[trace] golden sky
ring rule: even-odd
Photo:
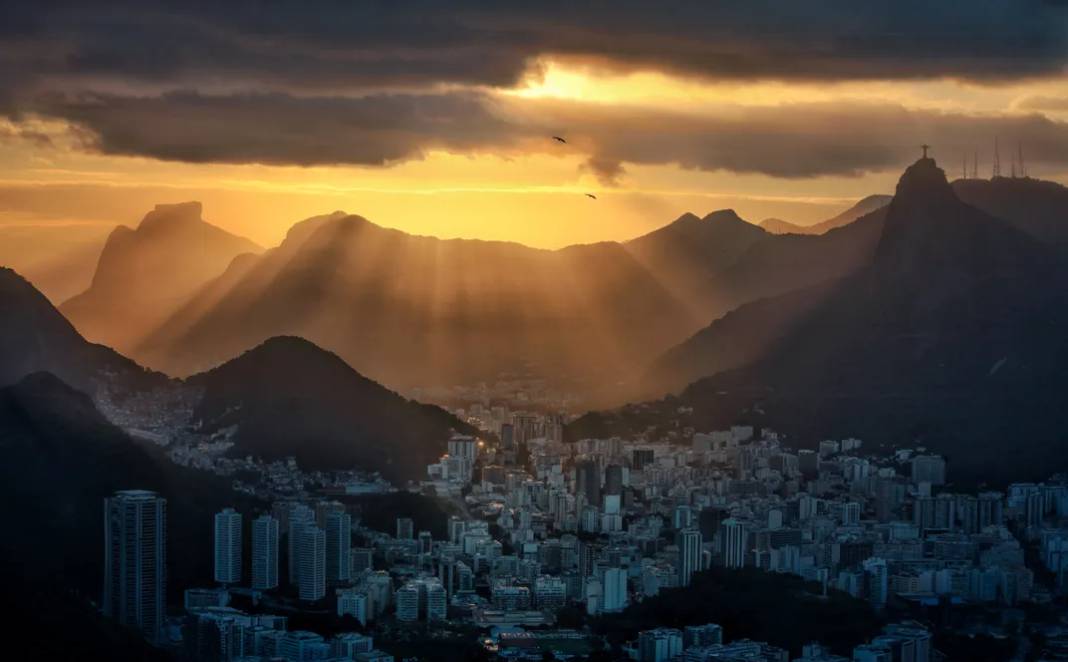
[[[310,83],[311,91],[290,79],[251,83],[252,73],[230,78],[193,72],[128,72],[97,65],[36,78],[6,116],[0,95],[0,224],[136,223],[153,204],[197,199],[204,203],[205,219],[268,246],[277,244],[293,222],[338,208],[408,232],[440,236],[512,240],[548,249],[572,243],[627,239],[659,227],[685,212],[703,214],[729,206],[754,223],[771,216],[803,224],[826,219],[869,193],[890,193],[901,169],[918,155],[921,141],[934,145],[932,153],[952,178],[960,175],[962,159],[979,158],[980,175],[988,177],[995,137],[1000,140],[1003,164],[1022,146],[1032,175],[1068,182],[1068,98],[1062,69],[1045,65],[988,79],[958,54],[948,53],[944,73],[926,70],[927,60],[884,75],[885,56],[858,73],[846,61],[825,77],[807,70],[777,77],[764,71],[719,75],[694,69],[687,51],[674,60],[644,53],[587,52],[561,36],[560,53],[529,53],[500,81],[492,70],[481,80],[465,81],[463,71],[399,86],[394,82],[347,86],[342,76]],[[748,44],[735,47],[760,68],[771,55]],[[808,43],[800,52],[820,67],[828,56]]]

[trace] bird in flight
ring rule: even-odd
[[[597,198],[594,194],[588,193],[585,194],[585,196],[590,198],[594,200],[597,200]]]
[[[562,144],[567,144],[567,142],[563,137],[557,136],[553,135],[555,136],[552,136],[552,139]]]

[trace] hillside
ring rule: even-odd
[[[52,372],[67,382],[92,394],[103,385],[118,391],[148,388],[165,382],[164,376],[146,370],[107,347],[88,343],[55,308],[42,293],[11,269],[0,268],[0,386],[11,384],[32,373],[43,371]]]
[[[193,415],[201,432],[210,433],[234,426],[232,455],[242,457],[249,454],[269,460],[295,456],[302,469],[376,469],[391,481],[424,478],[426,466],[446,451],[446,442],[452,431],[472,433],[476,431],[438,407],[407,400],[357,373],[337,356],[297,337],[277,337],[210,371],[189,378],[188,383],[204,390]]]
[[[237,504],[227,482],[212,475],[175,466],[158,451],[134,440],[106,420],[83,393],[76,391],[51,374],[39,372],[0,390],[0,451],[5,459],[0,468],[0,501],[5,521],[20,535],[4,536],[0,542],[0,554],[18,566],[23,578],[48,578],[83,596],[97,599],[102,583],[102,500],[118,489],[155,489],[168,499],[168,521],[170,553],[169,585],[176,596],[182,587],[210,579],[210,555],[203,541],[210,540],[211,514],[220,507]]]

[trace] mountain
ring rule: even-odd
[[[830,230],[848,225],[859,219],[885,207],[891,201],[891,196],[876,194],[865,197],[846,210],[831,218],[806,227],[809,234],[824,234]]]
[[[169,583],[176,596],[182,587],[210,581],[210,555],[203,543],[211,539],[211,513],[226,505],[239,505],[227,482],[212,475],[174,465],[156,449],[134,440],[104,418],[89,397],[48,373],[36,373],[0,390],[0,476],[0,511],[11,530],[19,533],[0,538],[0,555],[14,564],[20,576],[57,582],[69,591],[96,598],[102,585],[103,544],[102,500],[117,490],[134,488],[155,490],[168,499]]]
[[[452,431],[474,434],[475,430],[440,408],[405,399],[357,373],[336,355],[325,351],[302,338],[276,337],[208,372],[191,377],[186,383],[203,390],[193,414],[197,429],[205,435],[233,428],[231,454],[240,457],[251,455],[270,460],[294,456],[303,469],[374,469],[393,481],[424,478],[426,465],[436,461],[446,450],[446,442]]]
[[[774,234],[805,234],[809,233],[806,226],[796,224],[777,218],[767,218],[760,222],[759,226],[768,232]]]
[[[99,257],[108,234],[113,230],[112,226],[90,223],[76,224],[43,223],[35,225],[0,225],[0,264],[16,270],[31,282],[54,303],[62,302],[83,291],[89,286]]]
[[[761,228],[742,220],[731,208],[714,212],[702,218],[686,213],[670,224],[625,243],[625,249],[672,291],[679,294],[699,318],[705,317],[709,305],[710,289],[717,273],[733,264],[755,245],[771,240],[771,236]]]
[[[1062,250],[1068,247],[1068,188],[1058,183],[1028,178],[998,177],[990,180],[980,179],[965,179],[953,181],[952,187],[961,200],[1009,222],[1019,229]]]
[[[51,372],[80,389],[94,394],[103,386],[119,391],[137,390],[161,384],[167,379],[161,375],[147,371],[109,348],[86,342],[40,291],[14,271],[0,267],[0,386],[11,384],[34,372],[45,371]]]
[[[153,330],[207,282],[221,274],[239,254],[261,252],[261,248],[249,240],[232,234],[204,221],[199,201],[177,204],[159,205],[145,216],[136,229],[120,226],[114,229],[105,243],[89,288],[61,305],[60,310],[86,338],[109,345],[126,354],[147,333]]]
[[[960,201],[932,159],[921,159],[906,170],[888,207],[879,241],[869,265],[836,283],[801,290],[774,301],[751,303],[701,332],[710,344],[701,351],[726,353],[730,347],[715,344],[751,334],[768,336],[762,325],[788,319],[788,327],[745,364],[717,372],[688,386],[680,395],[682,403],[695,408],[697,428],[728,424],[743,416],[813,443],[820,438],[853,435],[872,442],[908,444],[917,441],[950,456],[954,477],[998,479],[1032,477],[1068,468],[1059,440],[1068,418],[1060,404],[1068,382],[1059,367],[1068,357],[1068,294],[1068,271],[1054,249],[1006,222]],[[1012,454],[1004,452],[1009,439],[1013,444]]]
[[[766,219],[759,225],[769,232],[775,234],[804,234],[821,235],[833,229],[846,226],[863,217],[884,208],[890,202],[891,196],[883,195],[869,195],[859,201],[851,207],[829,219],[809,225],[800,225],[774,218]]]
[[[131,354],[140,361],[178,375],[204,370],[275,335],[297,335],[335,352],[362,373],[393,386],[440,384],[494,378],[504,372],[531,372],[556,378],[578,375],[595,382],[620,370],[653,347],[666,347],[702,326],[664,284],[619,244],[610,243],[573,246],[554,251],[533,249],[515,243],[441,239],[411,235],[376,225],[358,216],[334,214],[296,224],[280,246],[255,259],[236,264],[199,291],[196,297]]]

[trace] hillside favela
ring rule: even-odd
[[[1043,662],[1068,659],[1068,4],[1054,0],[650,2],[25,2],[0,0],[0,515],[0,586],[6,660],[277,662],[433,660],[703,662]]]

